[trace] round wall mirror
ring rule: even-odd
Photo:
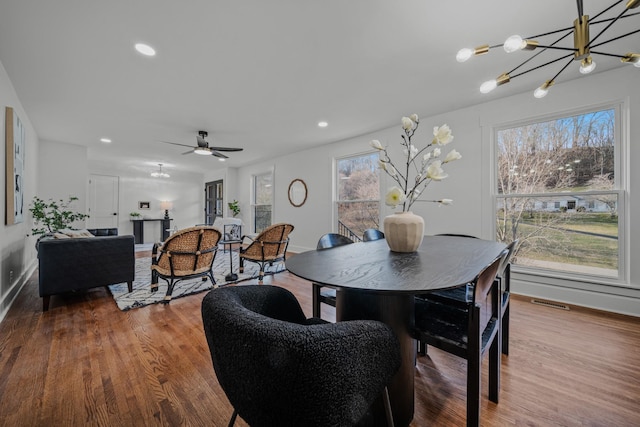
[[[305,202],[307,197],[307,187],[304,181],[300,179],[294,179],[289,186],[288,193],[288,197],[290,202],[294,207],[298,207],[302,206]]]

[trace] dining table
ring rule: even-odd
[[[391,327],[400,342],[401,366],[388,385],[389,395],[395,426],[407,426],[412,422],[414,411],[414,377],[416,350],[416,342],[413,338],[414,312],[414,296],[429,292],[462,286],[472,282],[483,269],[500,256],[506,245],[502,243],[489,240],[440,235],[436,236],[424,236],[422,243],[416,252],[406,253],[392,252],[384,239],[303,252],[289,257],[286,262],[287,270],[298,277],[336,289],[336,321],[365,319],[382,321]],[[377,408],[375,419],[385,426],[383,409]]]

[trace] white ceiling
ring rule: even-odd
[[[0,58],[40,139],[88,146],[90,159],[113,159],[131,168],[153,170],[158,162],[166,165],[165,169],[200,171],[239,166],[287,153],[360,135],[398,124],[401,116],[416,112],[423,117],[534,89],[561,69],[565,60],[525,75],[485,96],[478,93],[479,84],[511,69],[531,53],[519,52],[509,55],[500,49],[460,65],[454,58],[460,47],[502,43],[512,33],[529,36],[571,26],[578,13],[574,0],[486,0],[482,1],[368,0],[227,0],[126,0],[100,1],[72,0],[0,0]],[[211,145],[245,148],[242,153],[230,153],[227,163],[191,154],[180,155],[189,149],[159,142],[167,141],[195,146],[197,130],[208,130]],[[599,49],[622,54],[640,47],[639,33]],[[639,28],[640,17],[630,17],[615,24],[601,40]],[[613,1],[585,0],[584,13],[592,16],[609,6]],[[136,42],[147,42],[158,51],[154,58],[143,57],[132,48]],[[616,59],[596,55],[597,72],[623,65]],[[558,78],[558,83],[581,76],[575,63]],[[564,53],[547,51],[543,63]],[[319,120],[329,121],[327,129],[316,127]],[[112,138],[110,146],[99,142],[100,137]],[[591,29],[592,38],[601,27]],[[625,1],[613,10],[621,11]]]

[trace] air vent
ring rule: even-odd
[[[533,299],[532,298],[531,303],[550,307],[565,310],[570,310],[570,307],[564,304],[560,303],[547,301],[537,299]]]

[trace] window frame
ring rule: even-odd
[[[275,175],[273,170],[266,171],[255,173],[251,175],[251,204],[250,202],[251,210],[251,228],[253,233],[259,233],[256,226],[256,221],[257,217],[256,212],[256,208],[262,206],[271,206],[271,219],[269,225],[273,225],[274,217],[274,200],[275,188],[274,175]],[[257,195],[257,181],[260,177],[264,177],[269,175],[271,179],[271,196],[270,203],[266,204],[260,203],[262,204],[257,203],[256,199]]]
[[[503,130],[519,127],[586,114],[609,109],[614,111],[614,189],[610,190],[585,191],[579,192],[551,192],[526,194],[530,197],[548,197],[578,195],[586,196],[591,195],[616,194],[618,203],[618,272],[617,277],[555,270],[514,264],[511,269],[515,273],[551,279],[547,284],[556,284],[555,279],[577,282],[576,288],[584,289],[578,283],[589,283],[620,286],[629,284],[630,270],[629,272],[630,259],[628,237],[630,214],[628,205],[629,161],[629,110],[628,103],[622,99],[573,109],[566,109],[543,115],[497,124],[490,127],[491,175],[490,179],[491,209],[491,225],[490,229],[492,238],[496,240],[497,230],[496,220],[498,200],[517,196],[513,194],[500,194],[498,188],[498,168],[499,162],[498,133]]]

